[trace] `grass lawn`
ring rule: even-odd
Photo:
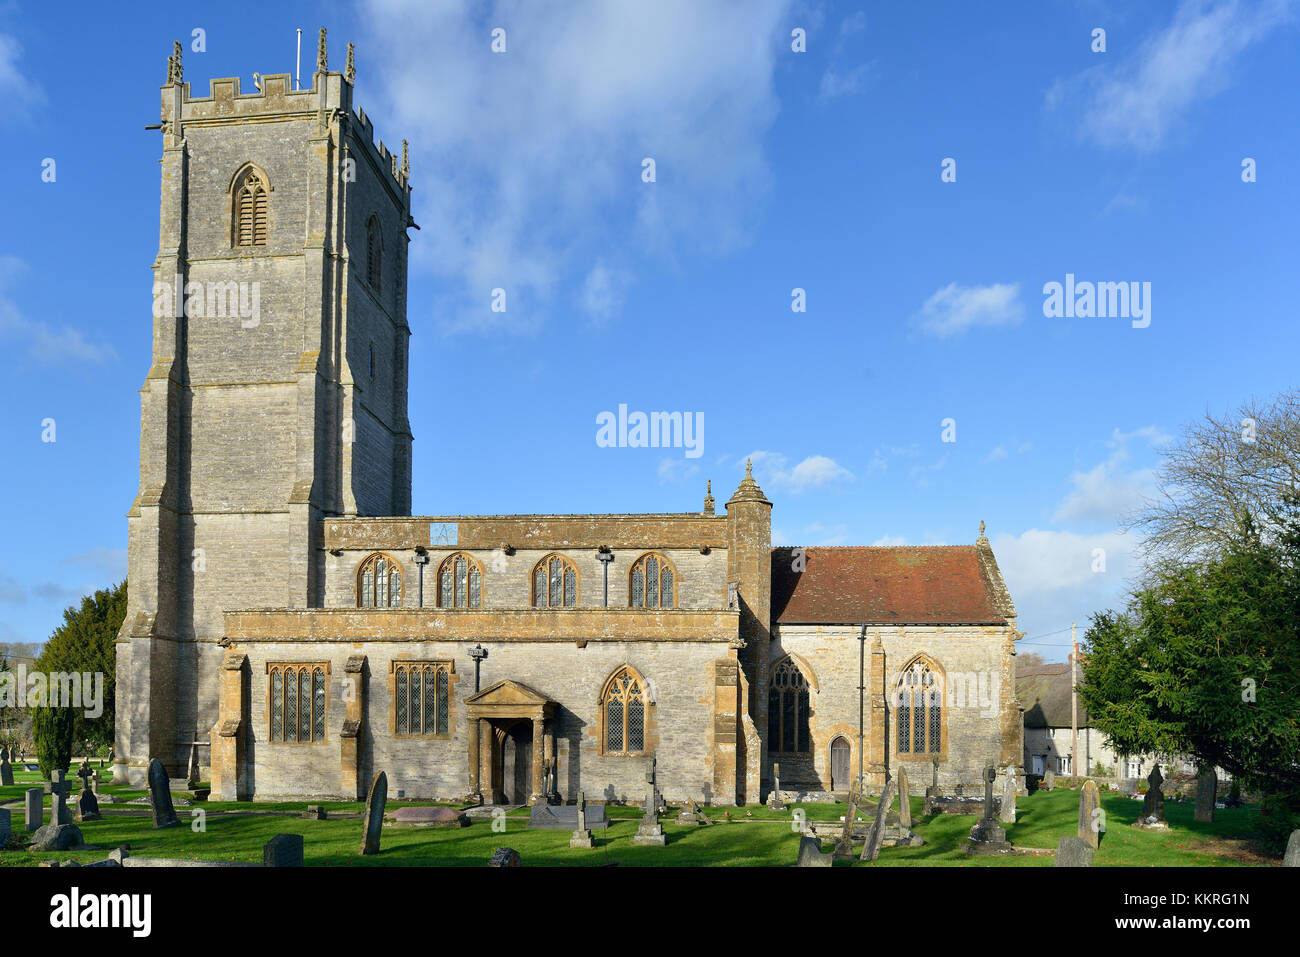
[[[105,858],[108,849],[127,843],[135,856],[260,862],[264,843],[277,833],[303,834],[308,866],[483,866],[498,845],[519,850],[524,865],[595,866],[616,862],[623,866],[789,866],[797,857],[799,837],[791,825],[791,810],[775,812],[767,808],[709,808],[705,813],[719,822],[728,809],[733,822],[706,827],[677,826],[673,810],[661,816],[667,847],[641,847],[631,844],[642,812],[637,807],[609,807],[610,828],[594,832],[595,850],[569,849],[569,832],[526,830],[527,808],[506,814],[504,832],[494,831],[491,819],[477,819],[470,827],[454,829],[384,828],[380,856],[358,856],[362,824],[356,819],[315,821],[265,812],[302,810],[306,803],[207,803],[177,809],[184,826],[155,831],[147,814],[132,817],[113,812],[122,805],[106,805],[104,820],[80,824],[85,840],[97,850],[36,854],[23,850],[0,851],[0,866],[34,865],[45,858],[76,859],[83,863]],[[1251,840],[1259,816],[1257,807],[1218,810],[1214,824],[1194,824],[1192,803],[1165,803],[1170,830],[1157,832],[1134,829],[1141,803],[1113,793],[1102,793],[1107,826],[1096,859],[1097,866],[1221,866],[1280,863],[1257,853]],[[922,798],[913,797],[914,831],[926,839],[925,847],[884,849],[874,865],[845,860],[835,866],[1052,866],[1051,856],[966,857],[963,844],[976,816],[936,815],[921,819]],[[1058,837],[1075,833],[1079,791],[1060,788],[1019,798],[1017,823],[1006,828],[1015,846],[1055,849]],[[836,821],[846,812],[840,804],[795,805],[811,820]],[[23,788],[38,783],[35,773],[21,772],[33,780],[0,790],[0,802],[21,801]],[[204,833],[192,830],[191,811],[201,808],[208,812]],[[361,812],[360,802],[319,802],[336,811]],[[144,792],[106,785],[100,789],[125,800]],[[9,805],[21,830],[20,803]],[[390,807],[431,802],[390,802]],[[862,814],[869,819],[874,812],[870,806]]]

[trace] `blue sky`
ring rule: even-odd
[[[293,71],[295,28],[304,28],[304,74],[311,72],[317,28],[328,26],[332,68],[341,69],[347,40],[357,43],[357,98],[390,148],[410,140],[415,214],[409,304],[416,514],[699,510],[708,477],[721,504],[740,479],[747,455],[772,501],[775,544],[971,543],[984,519],[1033,649],[1061,659],[1069,623],[1116,602],[1137,558],[1118,520],[1148,493],[1160,446],[1186,421],[1296,386],[1300,124],[1297,2],[1047,3],[531,2],[445,4],[372,2],[264,5],[252,31],[245,6],[0,3],[0,183],[0,395],[7,519],[0,557],[0,641],[42,641],[80,594],[125,575],[126,511],[137,489],[139,389],[149,365],[151,265],[158,245],[158,97],[173,39],[185,41],[185,76],[200,97],[212,77]],[[1136,329],[1126,318],[1045,318],[1043,285],[1078,280],[1151,283],[1150,326]],[[598,447],[596,416],[619,408],[703,415],[704,450]],[[492,288],[507,290],[506,312],[490,310]],[[489,49],[495,27],[507,31],[504,54]],[[805,289],[807,312],[791,311],[793,289]],[[944,159],[956,160],[956,182],[940,180]],[[1091,571],[1097,547],[1107,549],[1106,572]],[[1256,161],[1256,182],[1242,182],[1243,159]],[[942,442],[945,418],[956,420],[956,442]],[[794,29],[806,31],[806,52],[792,51]],[[642,181],[644,158],[655,159],[655,182]],[[1093,52],[1093,29],[1105,29],[1105,52]]]

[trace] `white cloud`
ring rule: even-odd
[[[1024,308],[1019,299],[1019,283],[964,287],[951,283],[937,291],[926,301],[914,319],[925,332],[940,338],[945,338],[979,326],[992,327],[1014,325],[1023,320]]]
[[[700,470],[698,466],[683,459],[665,458],[660,461],[657,472],[661,483],[682,484],[688,479],[698,474]]]
[[[44,96],[39,86],[26,77],[19,66],[22,49],[16,39],[6,33],[0,33],[0,96],[4,101],[6,106],[5,113],[9,114],[44,102]]]
[[[0,342],[12,342],[25,349],[26,353],[42,365],[59,365],[70,361],[75,362],[103,363],[116,360],[117,355],[111,345],[88,342],[80,331],[67,326],[56,326],[44,321],[26,318],[4,293],[10,279],[23,270],[24,264],[13,256],[0,256]]]
[[[833,66],[827,67],[820,80],[818,96],[819,100],[824,101],[847,95],[855,95],[864,91],[870,77],[871,65],[863,63],[847,71],[842,71]]]
[[[601,260],[588,273],[584,282],[580,300],[583,308],[592,318],[601,321],[617,316],[621,311],[626,290],[630,280],[629,274],[621,270],[611,269]]]
[[[1155,491],[1155,469],[1147,467],[1132,468],[1129,464],[1132,457],[1129,446],[1133,440],[1139,439],[1156,446],[1171,438],[1152,425],[1127,433],[1116,429],[1106,444],[1113,450],[1105,461],[1086,471],[1075,470],[1070,477],[1071,489],[1053,515],[1053,521],[1115,524],[1144,503]]]
[[[1133,55],[1112,68],[1108,61],[1048,90],[1047,105],[1050,110],[1070,98],[1088,97],[1081,125],[1082,133],[1103,147],[1150,151],[1160,147],[1171,129],[1186,117],[1196,103],[1230,86],[1233,63],[1249,47],[1292,18],[1293,0],[1183,0],[1169,25],[1147,38]]]
[[[63,563],[83,568],[98,582],[116,584],[127,577],[127,548],[107,548],[100,546],[92,548],[86,552],[64,558]]]
[[[781,453],[758,450],[749,455],[760,484],[783,489],[797,495],[806,489],[819,487],[841,480],[853,480],[853,474],[830,458],[822,455],[813,455],[802,460],[791,469],[787,468],[787,458]]]
[[[1007,448],[1003,445],[999,444],[988,452],[981,461],[984,465],[1007,458],[1009,454]]]
[[[650,5],[581,0],[561,5],[502,1],[488,14],[470,4],[431,4],[421,0],[362,0],[362,15],[372,34],[358,45],[358,103],[387,118],[383,134],[411,139],[414,215],[422,228],[411,248],[414,259],[446,281],[434,309],[448,329],[532,330],[543,320],[559,288],[572,286],[574,297],[590,312],[616,311],[619,269],[583,275],[597,256],[617,245],[610,259],[627,263],[650,254],[671,262],[685,251],[724,254],[749,242],[772,179],[763,144],[779,109],[773,77],[790,0],[758,0],[740,6],[669,0]],[[491,313],[488,293],[497,286],[507,290],[507,312]],[[491,30],[506,29],[506,53],[490,52]],[[656,162],[656,183],[641,181],[644,157]]]
[[[873,546],[901,546],[906,544],[906,538],[902,536],[896,536],[884,535],[872,543]]]

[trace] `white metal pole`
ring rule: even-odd
[[[295,75],[295,90],[300,89],[301,50],[301,37],[302,31],[300,27],[297,30],[297,51]]]

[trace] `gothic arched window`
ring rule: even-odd
[[[447,734],[449,730],[449,714],[451,661],[433,662],[395,662],[391,665],[394,675],[393,693],[394,699],[394,733],[398,735],[424,735]]]
[[[575,607],[578,599],[578,577],[576,568],[570,560],[560,555],[549,555],[534,566],[532,577],[532,603],[534,607],[542,608]]]
[[[367,282],[375,291],[379,291],[381,284],[382,238],[377,217],[372,215],[367,224]]]
[[[402,602],[403,588],[401,567],[397,562],[385,555],[377,553],[368,557],[361,565],[358,574],[357,606],[363,608],[377,608],[400,607]]]
[[[809,682],[794,660],[787,656],[773,666],[769,688],[768,715],[768,747],[770,752],[786,754],[806,754],[811,752],[809,716],[810,712]]]
[[[603,752],[608,755],[631,755],[644,752],[647,722],[647,696],[644,683],[638,674],[629,667],[622,667],[608,680],[602,692],[600,703],[600,711],[604,728]]]
[[[629,603],[631,607],[648,608],[676,608],[675,592],[676,577],[673,565],[663,556],[657,553],[649,553],[636,560],[631,569],[629,583]]]
[[[263,246],[267,244],[268,226],[268,199],[269,187],[263,174],[254,167],[248,166],[237,175],[233,185],[232,245],[239,247]]]
[[[943,683],[942,674],[936,665],[924,658],[918,658],[903,670],[898,677],[895,695],[895,723],[897,730],[897,751],[899,755],[933,756],[943,753],[946,743],[943,724]]]
[[[268,696],[271,742],[321,743],[325,740],[328,666],[320,664],[312,665],[274,664],[268,666],[269,683]]]
[[[439,567],[437,605],[443,608],[480,608],[482,604],[482,585],[483,571],[478,562],[470,555],[460,552],[447,557]]]

